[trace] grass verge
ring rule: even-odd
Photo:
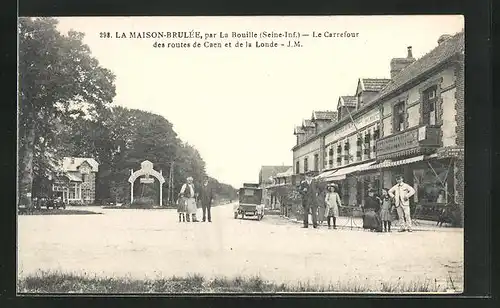
[[[411,293],[450,292],[447,286],[441,285],[434,281],[412,282],[406,283],[401,281],[373,284],[356,281],[339,282],[335,284],[321,285],[313,284],[308,282],[296,284],[279,284],[265,280],[258,276],[246,277],[239,276],[234,278],[220,277],[213,279],[209,279],[197,274],[191,274],[185,277],[176,277],[149,279],[139,279],[91,276],[86,274],[76,274],[56,272],[39,272],[35,275],[31,275],[18,279],[18,293],[142,293],[278,293],[301,292],[321,292],[360,293],[374,292],[381,293]]]

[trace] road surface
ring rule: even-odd
[[[123,210],[86,207],[104,214],[96,215],[18,216],[18,272],[21,277],[42,270],[58,270],[67,272],[109,276],[126,276],[134,278],[148,278],[176,276],[185,276],[190,273],[196,273],[211,277],[219,276],[258,275],[278,283],[287,282],[333,283],[351,281],[363,281],[369,284],[379,284],[383,282],[406,282],[431,280],[447,286],[450,276],[456,286],[463,287],[463,231],[418,231],[411,233],[376,233],[345,229],[340,230],[316,229],[302,229],[300,224],[293,223],[277,216],[266,216],[262,221],[234,219],[232,210],[233,204],[217,206],[212,209],[213,223],[179,223],[176,210]]]

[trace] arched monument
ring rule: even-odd
[[[162,206],[162,187],[165,182],[165,180],[162,174],[162,170],[159,172],[153,169],[153,163],[147,160],[146,160],[141,163],[141,169],[134,172],[131,168],[131,174],[128,180],[131,185],[131,205],[134,199],[133,189],[134,183],[137,178],[141,176],[145,176],[147,177],[140,180],[147,184],[152,182],[149,180],[155,181],[148,176],[152,176],[158,180],[160,184],[160,196],[159,205]]]

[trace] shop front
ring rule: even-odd
[[[456,162],[454,158],[439,154],[442,150],[439,146],[439,128],[424,125],[399,134],[380,139],[377,143],[376,155],[380,163],[372,165],[367,169],[378,169],[381,173],[382,185],[386,188],[390,188],[396,183],[395,179],[397,175],[402,175],[405,182],[414,188],[416,192],[414,197],[409,200],[414,219],[432,220],[437,221],[445,214],[451,224],[459,224],[458,217],[459,206],[456,196],[457,185],[455,171]]]

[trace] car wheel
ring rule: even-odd
[[[237,219],[238,217],[238,212],[235,212],[234,215],[234,219]]]

